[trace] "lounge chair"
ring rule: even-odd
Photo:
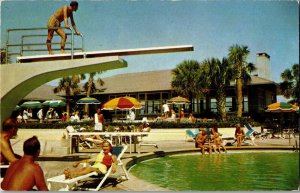
[[[79,136],[78,139],[79,144],[78,142],[79,147],[84,148],[91,148],[96,147],[102,143],[103,141],[104,140],[95,139],[91,137],[85,136]],[[86,131],[86,128],[81,127],[81,128],[76,130],[73,126],[67,126],[66,129],[66,131],[64,132],[64,136],[67,140],[69,137],[69,133],[80,132]]]
[[[256,146],[255,142],[255,138],[254,134],[256,134],[257,136],[258,132],[253,129],[251,125],[247,123],[247,124],[244,125],[245,129],[246,127],[248,131],[245,133],[245,137],[241,145],[243,146],[247,146],[252,145]],[[230,144],[233,145],[237,142],[236,138],[235,141]]]
[[[69,191],[75,189],[84,190],[95,191],[99,191],[99,190],[105,181],[111,174],[111,172],[112,168],[110,167],[107,172],[104,176],[99,183],[96,188],[92,188],[88,187],[89,188],[83,188],[79,186],[78,187],[78,182],[82,180],[93,176],[97,176],[98,178],[99,174],[96,172],[91,172],[91,173],[76,177],[76,178],[69,179],[65,179],[65,175],[64,174],[47,179],[48,184],[48,188],[50,191],[51,187],[51,183],[60,183],[65,185],[65,188],[61,189],[61,190],[65,191]],[[127,149],[128,146],[126,145],[122,146],[119,146],[113,147],[112,155],[113,154],[117,156],[117,165],[122,168],[123,171],[126,179],[129,179],[129,177],[124,165],[121,159],[123,155]]]
[[[0,165],[0,170],[7,169],[9,166],[10,165]],[[1,184],[3,180],[4,176],[1,176],[0,179],[0,190],[3,190],[1,188]],[[2,172],[1,171],[1,173],[2,173]]]
[[[190,140],[194,141],[197,134],[198,133],[194,133],[192,130],[188,129],[187,131],[186,129],[186,134],[185,141],[189,141]]]
[[[243,143],[246,143],[247,145],[247,140],[251,140],[251,142],[253,145],[257,145],[255,143],[255,138],[254,134],[258,134],[252,127],[251,125],[247,123],[247,124],[244,125],[248,130],[245,135],[245,139]]]
[[[82,137],[84,138],[79,137],[79,145],[84,148],[85,144],[88,148],[91,148],[96,147],[102,144],[103,140],[97,139],[95,139],[91,137]]]

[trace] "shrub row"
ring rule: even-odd
[[[163,121],[151,122],[150,125],[151,128],[185,128],[203,128],[210,127],[210,128],[217,124],[219,128],[220,127],[234,127],[238,122],[242,126],[247,123],[251,124],[252,126],[256,126],[261,125],[250,118],[241,118],[239,119],[232,119],[225,121],[220,121],[198,122],[194,123],[184,122],[183,123],[169,122]],[[95,123],[91,122],[61,122],[53,123],[45,122],[41,123],[37,122],[31,122],[29,123],[21,123],[19,127],[21,128],[28,129],[41,129],[45,128],[50,129],[60,129],[65,128],[70,125],[74,126],[76,128],[84,127],[85,128],[93,128]],[[106,122],[105,127],[108,131],[109,130],[109,126],[123,126],[125,127],[133,125],[138,126],[142,123],[129,123],[121,122],[123,123],[110,122]]]

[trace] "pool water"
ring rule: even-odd
[[[146,181],[174,191],[192,190],[205,191],[250,191],[255,190],[259,191],[274,190],[297,190],[299,183],[299,154],[294,152],[250,152],[246,153],[239,153],[217,154],[201,156],[200,154],[194,154],[175,156],[170,156],[148,160],[137,164],[130,169],[131,174]]]

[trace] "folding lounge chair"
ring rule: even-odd
[[[102,140],[95,139],[88,137],[83,136],[79,136],[78,138],[79,142],[79,146],[83,148],[92,148],[102,143]],[[72,126],[67,126],[66,128],[66,132],[64,134],[67,140],[69,137],[69,133],[80,132],[85,131],[83,130],[87,130],[85,128],[81,128],[77,130]]]
[[[192,140],[194,140],[197,134],[198,133],[194,133],[192,130],[188,129],[187,131],[186,129],[186,134],[185,141],[188,141],[187,137],[188,138],[192,138]]]
[[[247,123],[247,124],[244,125],[245,129],[246,127],[248,131],[245,133],[245,137],[242,143],[242,145],[252,145],[256,146],[255,142],[254,141],[255,139],[254,134],[257,133],[251,126],[251,125]],[[232,143],[230,144],[233,145],[237,142],[236,138],[235,141]],[[251,142],[250,143],[247,141],[251,140]]]
[[[0,165],[0,168],[1,170],[6,169],[10,166],[8,165]],[[4,176],[1,176],[0,179],[0,190],[3,190],[1,188],[1,184],[3,180]]]
[[[247,123],[247,124],[244,125],[248,130],[245,135],[245,139],[250,139],[252,144],[255,145],[256,145],[254,141],[255,139],[254,135],[256,132],[251,126],[251,125]],[[244,143],[247,143],[245,140]]]
[[[81,180],[88,178],[92,176],[98,176],[98,173],[96,172],[91,172],[91,173],[76,177],[76,178],[69,179],[65,179],[65,175],[64,174],[47,179],[48,184],[48,188],[50,191],[51,187],[51,183],[59,183],[64,184],[67,186],[64,188],[60,190],[67,191],[69,191],[75,189],[84,190],[95,191],[99,191],[99,190],[105,181],[111,174],[111,172],[112,168],[110,167],[107,172],[104,176],[99,183],[96,188],[82,188],[78,186],[78,182]],[[120,166],[125,174],[126,179],[129,179],[129,177],[124,165],[121,159],[128,147],[129,146],[125,145],[123,146],[119,146],[113,147],[112,155],[113,154],[117,156],[117,165]]]
[[[90,137],[86,137],[84,138],[80,138],[79,142],[81,142],[78,144],[84,146],[85,145],[89,148],[96,147],[97,145],[101,145],[103,141],[104,140],[94,139]]]

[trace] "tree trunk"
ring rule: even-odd
[[[66,90],[66,104],[67,102],[66,106],[67,116],[67,121],[69,121],[70,115],[70,90],[68,87]]]
[[[217,110],[220,115],[221,119],[224,120],[226,119],[226,96],[225,89],[223,88],[218,88],[217,91],[216,95],[217,105]]]
[[[90,77],[88,83],[87,95],[86,93],[87,97],[89,97],[91,93],[92,84],[93,82],[93,78]],[[89,113],[89,106],[87,103],[85,106],[85,111],[88,115]]]
[[[196,106],[197,104],[196,108],[196,112],[199,113],[200,112],[199,107],[199,95],[197,93],[196,100]]]
[[[211,104],[210,106],[211,100],[210,94],[209,92],[206,96],[206,100],[205,98],[206,102],[205,105],[206,105],[205,109],[206,107],[205,111],[206,113],[210,111],[210,108]]]
[[[192,113],[194,111],[193,102],[193,97],[190,93],[189,98],[190,102],[189,107],[189,113]]]
[[[242,117],[243,107],[243,96],[242,89],[243,85],[242,80],[243,79],[239,78],[237,79],[236,80],[236,84],[237,100],[237,116],[238,118]]]

